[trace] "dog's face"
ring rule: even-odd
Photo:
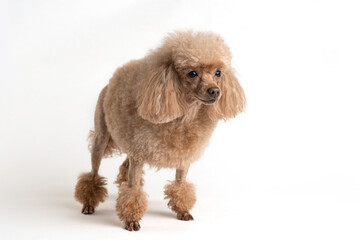
[[[140,84],[136,100],[137,102],[138,114],[143,118],[154,123],[165,123],[178,118],[191,119],[185,117],[190,115],[195,111],[189,111],[195,105],[191,103],[198,102],[206,106],[207,115],[212,119],[227,119],[235,116],[240,112],[242,112],[245,105],[245,97],[243,91],[236,78],[231,67],[231,54],[229,49],[220,36],[211,33],[207,33],[179,32],[181,33],[170,34],[164,41],[163,45],[149,54],[145,60],[146,65],[142,74],[144,80]]]
[[[221,90],[219,86],[219,82],[221,79],[221,71],[222,71],[220,66],[215,66],[209,65],[211,66],[193,67],[195,68],[189,67],[179,73],[179,79],[180,83],[185,90],[183,91],[188,94],[189,94],[191,98],[204,104],[212,104],[216,102],[221,96]]]
[[[231,70],[231,54],[229,49],[220,36],[209,33],[182,33],[169,37],[165,43],[168,48],[171,49],[170,56],[170,63],[173,67],[174,71],[177,73],[182,90],[187,95],[186,97],[200,102],[207,105],[212,105],[221,99],[223,93],[221,83],[224,79],[223,74]]]

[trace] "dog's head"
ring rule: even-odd
[[[231,67],[231,53],[221,37],[212,33],[194,33],[190,31],[170,34],[159,48],[151,52],[145,60],[144,72],[143,70],[137,98],[138,112],[140,116],[154,123],[165,123],[186,115],[191,107],[201,104],[208,105],[207,112],[210,118],[215,119],[226,119],[231,118],[243,111],[245,104],[245,98],[243,90],[237,80]]]

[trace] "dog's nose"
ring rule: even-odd
[[[212,87],[208,89],[207,90],[208,94],[210,95],[212,99],[217,99],[219,97],[220,93],[220,89],[217,87]]]

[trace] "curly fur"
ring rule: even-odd
[[[100,202],[104,202],[106,198],[108,193],[106,187],[105,189],[106,184],[106,180],[105,178],[98,175],[95,176],[91,173],[83,173],[78,177],[78,181],[76,186],[75,189],[75,199],[80,202],[87,206],[94,208],[98,206]]]
[[[147,208],[147,196],[145,192],[139,187],[130,187],[126,184],[119,185],[119,195],[117,199],[116,208],[117,213],[120,220],[127,221],[140,221],[144,213]]]
[[[187,182],[182,182],[172,181],[171,183],[166,185],[164,193],[165,193],[165,198],[163,199],[169,199],[168,205],[174,212],[179,213],[184,212],[188,212],[192,209],[195,204],[196,200],[195,189],[195,185]]]
[[[155,168],[175,168],[186,175],[189,165],[201,157],[219,120],[226,120],[234,117],[245,109],[246,101],[244,92],[236,78],[235,73],[231,66],[231,53],[228,47],[220,36],[209,32],[198,32],[186,31],[172,33],[168,35],[160,46],[141,59],[131,61],[116,70],[109,82],[100,93],[95,112],[95,125],[94,132],[90,132],[89,140],[92,164],[92,172],[96,175],[103,157],[107,157],[117,153],[126,153],[128,158],[121,166],[116,183],[119,184],[119,195],[117,207],[119,218],[125,222],[125,229],[136,230],[140,228],[139,222],[146,208],[146,194],[140,189],[143,184],[142,173],[142,167],[145,163]],[[196,200],[194,186],[186,182],[183,176],[180,181],[174,182],[166,186],[165,193],[171,209],[178,213],[178,219],[191,221],[192,217],[188,211],[192,208]],[[76,197],[83,202],[92,201],[97,204],[101,199],[98,194],[77,194],[84,197]],[[79,186],[90,186],[84,189],[93,189],[90,183],[85,184],[79,179]],[[218,96],[211,95],[210,89],[218,89]],[[197,75],[192,77],[188,74],[192,71],[196,71]]]

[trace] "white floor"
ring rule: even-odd
[[[42,187],[35,181],[29,179],[27,183],[9,183],[9,188],[1,195],[0,216],[1,239],[144,239],[190,239],[199,238],[250,239],[360,239],[359,227],[360,223],[360,193],[358,185],[349,186],[345,189],[340,189],[339,185],[352,179],[339,179],[338,186],[336,182],[323,183],[335,178],[323,179],[316,182],[269,191],[253,190],[248,190],[240,183],[238,188],[233,188],[235,184],[229,184],[233,189],[222,188],[216,183],[213,188],[204,181],[197,185],[198,201],[192,212],[195,220],[190,222],[179,221],[166,205],[166,201],[162,199],[162,187],[159,183],[160,178],[169,177],[172,172],[167,170],[158,172],[147,170],[145,188],[149,195],[149,205],[141,224],[141,230],[137,232],[129,232],[124,229],[122,224],[118,219],[114,208],[116,199],[116,188],[114,184],[108,185],[109,196],[105,203],[101,204],[94,215],[84,215],[80,213],[81,205],[73,200],[73,185],[59,184],[53,184],[45,181]],[[331,184],[335,184],[333,189],[323,189]],[[34,185],[30,188],[23,188],[22,185],[31,186],[32,181]],[[24,189],[18,192],[9,192],[17,189]],[[200,170],[195,168],[193,172]]]

